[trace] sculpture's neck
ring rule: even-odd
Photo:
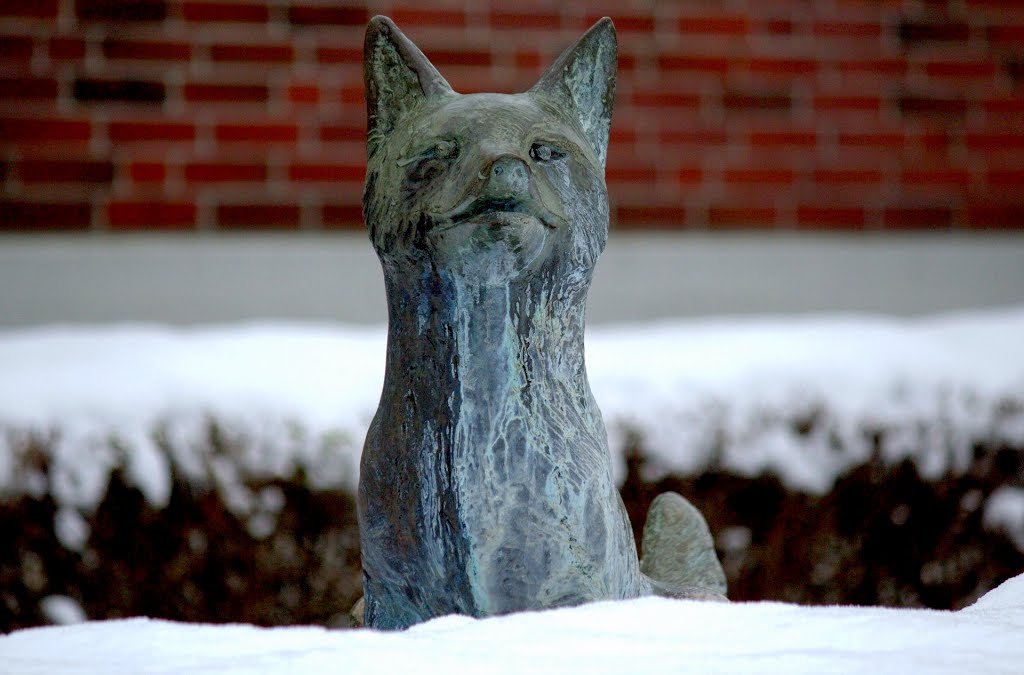
[[[392,281],[388,285],[390,321],[388,359],[388,379],[393,388],[403,382],[436,387],[435,396],[456,390],[491,403],[528,390],[543,381],[549,395],[562,391],[584,392],[589,397],[584,364],[583,344],[585,295],[567,291],[543,276],[499,286],[476,285],[429,270],[411,285],[401,285]],[[432,372],[429,379],[408,377],[413,372]]]

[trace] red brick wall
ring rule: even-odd
[[[363,27],[373,13],[391,14],[460,91],[526,89],[546,65],[591,22],[605,13],[613,15],[620,34],[620,78],[607,177],[613,200],[613,223],[620,228],[893,230],[1024,229],[1024,2],[1017,0],[850,0],[504,1],[389,2],[114,0],[0,0],[0,231],[313,230],[360,227],[364,124],[360,62]]]

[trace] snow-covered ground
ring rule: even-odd
[[[617,477],[624,478],[623,450],[631,434],[639,437],[648,479],[671,473],[685,475],[716,467],[749,476],[772,471],[794,489],[818,494],[827,492],[840,474],[877,456],[889,462],[912,458],[926,477],[967,470],[977,442],[1024,448],[1024,307],[902,320],[868,316],[693,320],[589,329],[586,352],[591,384],[606,419]],[[172,469],[196,484],[213,485],[240,516],[273,509],[273,494],[252,493],[245,482],[293,475],[299,467],[316,487],[355,487],[361,442],[379,397],[384,363],[384,329],[337,325],[265,323],[184,329],[153,325],[53,326],[0,333],[0,497],[51,493],[62,507],[55,525],[64,544],[75,550],[89,534],[82,518],[102,500],[111,472],[120,467],[155,507],[168,502]],[[986,521],[1024,543],[1024,489],[1003,490]],[[227,452],[211,453],[211,423]],[[46,476],[31,452],[48,454]]]
[[[135,619],[23,630],[0,638],[0,670],[11,675],[45,674],[50,675],[129,673],[253,673],[293,675],[300,673],[518,673],[825,673],[1019,673],[1024,656],[1024,575],[1010,580],[960,612],[852,607],[805,607],[775,603],[702,603],[652,598],[477,620],[457,616],[443,617],[398,634],[364,630],[330,631],[313,626],[264,629],[242,625],[211,626]]]
[[[859,316],[708,320],[600,328],[588,332],[587,351],[591,385],[607,420],[616,468],[622,478],[626,439],[638,435],[650,477],[720,468],[748,475],[774,471],[793,489],[824,493],[841,473],[876,456],[891,462],[911,457],[925,475],[964,471],[976,442],[1024,448],[1024,307],[906,320]],[[121,467],[155,507],[168,502],[172,472],[220,491],[230,509],[253,517],[276,508],[274,491],[250,491],[246,481],[289,476],[302,467],[315,487],[354,487],[361,440],[377,403],[383,370],[384,330],[333,325],[254,324],[186,329],[149,325],[48,327],[0,333],[0,498],[50,493],[61,506],[54,527],[66,547],[79,550],[89,535],[84,515],[101,500],[112,471]],[[24,630],[0,638],[0,673],[379,672],[862,672],[1012,673],[1024,663],[1024,577],[1020,575],[960,612],[841,607],[802,607],[772,603],[703,604],[654,598],[479,620],[448,616],[401,633],[179,624],[142,618]],[[1024,550],[1024,486],[1008,484],[993,493],[985,506],[985,525],[1004,531]],[[43,609],[53,621],[73,623],[85,617],[73,600],[51,595]],[[217,426],[221,451],[211,452],[210,425]]]

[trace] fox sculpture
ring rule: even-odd
[[[584,311],[593,268],[607,240],[609,213],[604,171],[614,92],[617,45],[612,21],[603,18],[555,61],[530,91],[518,94],[458,94],[388,17],[372,18],[365,37],[364,71],[368,112],[368,162],[363,203],[364,219],[384,272],[390,320],[382,397],[363,449],[357,504],[364,575],[364,622],[373,628],[398,629],[445,614],[490,615],[654,594],[724,600],[725,582],[706,523],[697,510],[675,493],[661,494],[651,507],[643,539],[645,558],[640,562],[625,508],[613,482],[606,430],[588,383],[584,360]]]

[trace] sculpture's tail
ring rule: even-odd
[[[672,491],[660,495],[652,502],[643,532],[641,570],[652,582],[654,592],[659,595],[696,599],[725,600],[727,586],[725,574],[717,557],[708,525],[699,511],[683,497]]]

